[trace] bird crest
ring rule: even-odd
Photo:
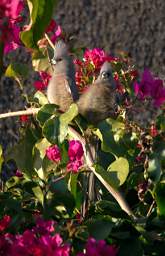
[[[60,40],[58,41],[57,41],[54,47],[54,55],[53,59],[56,60],[57,60],[67,55],[68,55],[68,48],[64,41]]]

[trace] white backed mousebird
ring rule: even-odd
[[[54,56],[52,60],[53,67],[54,69],[52,77],[50,81],[49,82],[47,90],[47,96],[48,100],[50,103],[58,105],[61,111],[65,112],[73,102],[78,100],[79,96],[78,91],[75,80],[75,69],[74,64],[72,58],[69,53],[68,48],[64,41],[60,40],[55,44],[54,51]]]
[[[102,66],[100,72],[100,73],[97,79],[87,90],[84,94],[82,94],[77,103],[79,111],[79,113],[87,119],[90,123],[95,124],[96,124],[105,119],[109,117],[115,118],[117,115],[117,100],[116,85],[112,74],[111,65],[109,62],[105,62]]]

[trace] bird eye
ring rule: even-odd
[[[103,79],[106,79],[110,77],[112,75],[108,72],[102,72],[102,75],[101,75]]]
[[[58,62],[62,61],[62,58],[58,58],[57,60],[56,58],[56,62]]]
[[[51,61],[52,64],[55,65],[59,62],[62,61],[62,58],[55,58],[57,59],[53,58]]]

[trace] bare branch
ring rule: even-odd
[[[135,217],[133,213],[128,204],[120,192],[107,183],[95,170],[94,166],[93,168],[94,162],[94,158],[93,160],[92,156],[89,146],[88,148],[84,138],[76,131],[71,127],[69,127],[69,131],[70,135],[79,140],[82,144],[85,154],[85,156],[88,167],[95,175],[106,188],[116,200],[124,212],[125,211],[130,217],[131,215],[134,219]]]
[[[0,114],[0,119],[10,117],[25,115],[33,115],[37,114],[40,108],[27,108],[29,109],[13,112],[11,112]]]

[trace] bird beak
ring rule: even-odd
[[[55,58],[51,59],[51,63],[54,65],[56,65],[56,63],[57,63],[55,59],[53,59]]]

